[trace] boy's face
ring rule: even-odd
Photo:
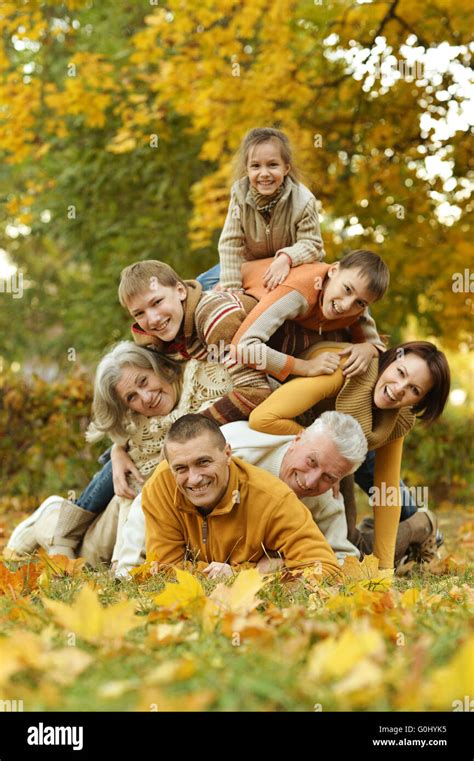
[[[360,273],[358,268],[341,269],[338,263],[328,269],[328,279],[324,288],[322,304],[322,311],[325,319],[332,320],[356,316],[360,315],[368,305],[375,301],[375,297],[369,290],[366,277]]]
[[[179,283],[174,286],[164,286],[154,282],[154,287],[139,294],[129,299],[127,305],[130,313],[141,328],[147,333],[167,342],[175,339],[179,332],[184,315],[183,303],[187,294],[185,288]]]

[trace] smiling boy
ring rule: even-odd
[[[165,263],[155,260],[147,260],[130,265],[122,271],[119,289],[119,300],[136,321],[132,327],[132,334],[136,343],[155,349],[171,359],[181,362],[193,359],[223,364],[228,370],[233,386],[231,391],[207,409],[204,414],[214,419],[219,425],[238,420],[247,419],[252,410],[272,392],[264,372],[240,364],[230,357],[227,349],[234,334],[255,303],[254,298],[226,293],[202,293],[201,285],[194,280],[184,281]]]
[[[386,349],[366,308],[384,296],[389,283],[389,269],[379,256],[367,250],[358,250],[350,253],[337,263],[330,265],[322,263],[304,264],[291,270],[285,282],[269,293],[261,283],[262,274],[268,265],[268,260],[247,262],[241,267],[245,291],[259,302],[239,328],[232,342],[236,356],[243,363],[255,367],[254,358],[259,357],[259,368],[264,369],[280,381],[284,381],[289,375],[310,376],[333,373],[339,365],[340,355],[326,353],[312,360],[296,359],[297,355],[322,339],[327,340],[327,333],[349,327],[353,345],[343,352],[348,358],[344,367],[344,375],[351,377],[365,372],[372,358]],[[296,323],[294,344],[289,348],[287,336],[282,338],[280,329],[287,320]]]

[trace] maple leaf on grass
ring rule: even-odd
[[[135,615],[135,603],[129,600],[119,602],[104,608],[101,604],[97,594],[87,584],[80,591],[75,601],[70,605],[43,597],[43,603],[45,607],[52,615],[57,624],[75,635],[79,638],[96,645],[104,642],[110,645],[120,645],[125,635],[132,629],[143,624]]]
[[[87,561],[83,558],[72,559],[64,555],[59,554],[50,556],[42,547],[38,552],[41,562],[40,567],[43,567],[48,575],[58,576],[62,576],[66,575],[71,576],[79,576]]]
[[[231,586],[224,583],[218,584],[206,600],[203,615],[204,623],[206,630],[212,630],[221,616],[227,615],[245,617],[259,605],[262,601],[255,596],[265,583],[265,580],[256,568],[240,571]]]
[[[130,575],[135,583],[141,583],[151,578],[155,575],[154,572],[154,561],[148,561],[130,570]]]
[[[241,571],[230,586],[223,583],[218,584],[209,596],[221,610],[241,615],[248,613],[262,602],[256,596],[257,592],[262,588],[265,582],[258,570],[254,569],[250,569]]]
[[[175,571],[178,582],[167,583],[164,590],[159,594],[153,597],[155,604],[173,611],[182,611],[188,609],[192,612],[197,608],[198,609],[204,604],[206,596],[203,588],[199,581],[189,572],[176,568]]]
[[[197,631],[191,633],[187,633],[183,630],[185,625],[184,621],[180,621],[175,624],[162,623],[150,628],[146,641],[146,644],[151,647],[160,646],[186,641],[192,641],[198,639],[199,635]]]
[[[0,565],[0,594],[2,594],[14,597],[29,593],[38,586],[38,580],[41,572],[36,563],[29,562],[21,566],[12,572],[3,564]]]
[[[378,589],[382,590],[388,588],[392,583],[393,572],[379,570],[379,560],[374,554],[364,556],[362,562],[353,556],[347,556],[341,569],[345,579],[359,582],[370,589]]]
[[[0,685],[4,684],[16,672],[26,669],[36,669],[41,668],[41,660],[43,656],[43,652],[47,646],[40,636],[34,633],[26,631],[16,631],[13,636],[3,637],[0,638]]]
[[[357,623],[344,629],[338,638],[334,637],[329,637],[314,646],[310,652],[308,660],[307,674],[310,679],[317,680],[337,680],[351,676],[358,677],[351,681],[351,688],[355,689],[355,682],[363,678],[360,664],[365,663],[369,666],[382,659],[385,654],[385,645],[382,635],[364,619]]]

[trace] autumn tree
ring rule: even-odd
[[[72,1],[61,3],[26,0],[3,4],[0,19],[2,39],[0,97],[0,148],[5,163],[0,178],[4,200],[3,229],[17,231],[15,240],[3,231],[2,242],[30,282],[24,300],[11,301],[1,324],[10,356],[41,350],[65,365],[65,350],[73,344],[88,358],[127,329],[114,295],[120,268],[134,259],[155,256],[165,259],[188,277],[217,261],[216,239],[226,213],[231,179],[231,159],[246,129],[269,123],[284,129],[294,141],[305,181],[321,201],[323,230],[329,260],[354,247],[369,247],[385,256],[393,274],[389,296],[374,311],[382,331],[396,338],[413,317],[424,335],[439,335],[450,346],[472,342],[472,302],[469,292],[453,289],[453,275],[462,273],[470,260],[471,201],[467,111],[470,19],[474,15],[468,2],[392,0],[368,3],[280,0],[214,0],[125,3]]]

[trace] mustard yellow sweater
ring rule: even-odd
[[[177,565],[188,559],[226,563],[235,566],[245,562],[257,563],[266,553],[279,553],[288,568],[318,564],[323,576],[340,577],[340,570],[336,556],[312,518],[311,514],[288,486],[277,477],[238,458],[231,459],[227,489],[221,501],[208,516],[203,517],[179,490],[167,462],[162,462],[144,487],[142,494],[142,505],[146,521],[146,547],[147,559],[153,559],[164,565]]]

